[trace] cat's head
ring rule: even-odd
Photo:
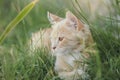
[[[66,17],[64,18],[59,17],[48,12],[48,18],[50,22],[52,25],[52,32],[50,38],[51,36],[51,48],[53,52],[62,54],[63,53],[68,53],[74,50],[78,50],[78,51],[83,49],[85,46],[84,41],[85,43],[86,35],[84,34],[87,34],[87,31],[89,35],[89,29],[85,29],[85,25],[74,15],[69,11],[67,12],[66,13]]]

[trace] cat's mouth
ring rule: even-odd
[[[70,49],[69,49],[65,47],[64,48],[60,48],[52,49],[52,53],[55,54],[65,54],[71,52]]]

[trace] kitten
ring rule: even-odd
[[[88,26],[84,24],[75,16],[69,11],[67,12],[66,13],[66,18],[63,19],[58,17],[54,16],[49,13],[48,16],[49,20],[52,24],[52,27],[53,29],[50,36],[51,38],[51,45],[52,51],[56,57],[55,68],[56,72],[57,72],[59,77],[66,80],[76,80],[82,77],[83,78],[87,77],[88,76],[84,74],[86,74],[85,71],[86,64],[83,63],[85,58],[88,58],[89,56],[88,54],[84,52],[86,48],[92,44],[93,44],[93,40],[91,34],[91,33]]]
[[[84,50],[92,44],[93,44],[93,40],[88,25],[84,24],[74,15],[69,11],[67,12],[66,13],[66,18],[61,18],[48,12],[48,18],[50,22],[52,25],[52,27],[45,30],[40,31],[33,34],[31,40],[30,44],[31,42],[32,47],[31,47],[33,51],[38,48],[41,48],[43,46],[49,49],[53,54],[56,58],[55,65],[55,70],[58,74],[58,75],[61,79],[70,80],[76,80],[80,78],[87,78],[88,76],[85,71],[87,65],[83,63],[85,59],[89,58],[89,54]]]

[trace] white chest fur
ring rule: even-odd
[[[78,53],[71,53],[63,55],[64,54],[59,55],[61,54],[57,55],[56,56],[55,69],[56,71],[60,71],[69,70],[73,69],[75,65],[75,61],[80,61],[82,58],[82,56],[80,52]]]
[[[76,67],[76,61],[83,61],[84,57],[83,58],[82,53],[78,52],[76,52],[72,51],[75,53],[67,54],[62,55],[64,54],[58,55],[56,55],[55,69],[57,72],[60,78],[62,79],[62,78],[66,80],[76,80],[80,78],[80,77],[85,78],[87,78],[88,75],[85,73],[85,69],[83,68],[86,66],[82,66],[78,64]],[[73,79],[75,75],[76,75],[76,79]],[[80,66],[82,67],[77,67]]]

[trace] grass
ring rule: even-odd
[[[6,28],[2,35],[1,34],[0,41],[0,45],[2,42],[13,28],[27,15],[31,10],[34,6],[36,4],[37,0],[35,0],[29,4],[21,11],[20,12],[18,15],[19,16],[16,16],[14,20],[12,20]]]
[[[81,12],[74,7],[70,7],[72,5],[69,0],[53,0],[55,1],[47,0],[40,0],[32,10],[14,29],[8,35],[4,41],[2,45],[0,45],[0,80],[55,80],[59,79],[53,70],[55,58],[49,55],[47,50],[46,49],[38,50],[31,55],[29,54],[29,50],[26,44],[30,37],[32,32],[38,31],[41,28],[51,27],[47,19],[47,11],[49,11],[56,14],[61,16],[64,17],[65,11],[69,9],[85,22],[89,24],[91,29],[94,40],[96,43],[98,51],[98,53],[97,57],[93,54],[92,57],[88,62],[89,66],[89,71],[87,72],[91,75],[91,80],[120,80],[120,29],[120,21],[117,17],[120,13],[119,0],[115,0],[115,2],[112,6],[115,10],[115,14],[110,14],[110,16],[106,17],[101,17],[97,16],[97,19],[91,22],[89,20],[87,16],[88,15],[85,15],[83,11]],[[21,11],[23,7],[32,1],[33,0],[12,0],[10,1],[0,0],[0,34],[2,34],[6,27],[9,22],[11,22],[14,17]],[[49,5],[45,5],[48,4],[49,2]],[[80,13],[75,13],[78,12]]]

